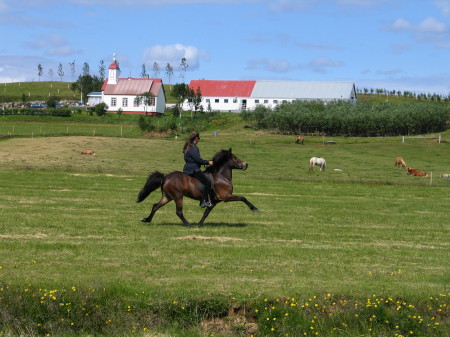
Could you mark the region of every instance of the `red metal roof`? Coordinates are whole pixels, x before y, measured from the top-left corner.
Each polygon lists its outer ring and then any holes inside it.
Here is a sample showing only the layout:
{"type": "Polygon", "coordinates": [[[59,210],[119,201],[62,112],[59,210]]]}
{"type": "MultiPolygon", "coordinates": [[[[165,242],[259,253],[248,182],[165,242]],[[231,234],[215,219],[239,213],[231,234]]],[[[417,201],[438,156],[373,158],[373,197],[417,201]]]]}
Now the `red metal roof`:
{"type": "Polygon", "coordinates": [[[192,80],[188,86],[196,92],[199,87],[203,97],[250,97],[256,82],[257,81],[243,81],[209,80],[192,80]]]}
{"type": "Polygon", "coordinates": [[[140,95],[146,92],[151,92],[155,96],[157,96],[162,87],[162,83],[161,79],[153,79],[131,78],[120,78],[117,84],[108,84],[108,79],[105,80],[101,90],[107,95],[140,95]]]}

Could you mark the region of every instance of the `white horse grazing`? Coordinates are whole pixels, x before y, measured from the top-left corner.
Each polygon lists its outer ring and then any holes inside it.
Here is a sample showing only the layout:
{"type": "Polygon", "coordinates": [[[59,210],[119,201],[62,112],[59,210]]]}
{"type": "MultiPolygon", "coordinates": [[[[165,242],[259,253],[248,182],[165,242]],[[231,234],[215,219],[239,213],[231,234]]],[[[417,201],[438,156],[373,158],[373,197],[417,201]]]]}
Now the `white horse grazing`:
{"type": "Polygon", "coordinates": [[[315,165],[316,166],[320,166],[320,171],[324,171],[326,167],[326,162],[324,158],[316,157],[312,157],[310,160],[309,171],[312,171],[315,165]]]}

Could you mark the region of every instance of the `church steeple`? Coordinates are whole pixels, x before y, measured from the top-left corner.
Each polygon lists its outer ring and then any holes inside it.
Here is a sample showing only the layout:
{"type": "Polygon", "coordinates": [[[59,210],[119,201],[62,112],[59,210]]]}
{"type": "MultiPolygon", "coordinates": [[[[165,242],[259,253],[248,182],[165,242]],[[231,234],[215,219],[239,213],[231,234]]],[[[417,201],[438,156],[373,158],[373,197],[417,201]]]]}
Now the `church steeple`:
{"type": "Polygon", "coordinates": [[[120,68],[118,62],[116,61],[115,52],[113,55],[113,61],[109,67],[108,84],[117,84],[120,74],[120,68]]]}

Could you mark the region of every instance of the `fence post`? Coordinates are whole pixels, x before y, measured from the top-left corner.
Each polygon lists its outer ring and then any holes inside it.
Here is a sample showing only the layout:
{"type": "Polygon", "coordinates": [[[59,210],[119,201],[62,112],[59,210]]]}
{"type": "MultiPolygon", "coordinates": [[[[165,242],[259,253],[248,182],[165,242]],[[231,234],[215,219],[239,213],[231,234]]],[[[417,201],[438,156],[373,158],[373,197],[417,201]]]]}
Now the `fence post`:
{"type": "Polygon", "coordinates": [[[406,142],[405,141],[405,137],[403,135],[402,139],[402,143],[406,142]]]}
{"type": "Polygon", "coordinates": [[[443,136],[439,135],[439,143],[443,142],[442,141],[442,137],[443,136]]]}

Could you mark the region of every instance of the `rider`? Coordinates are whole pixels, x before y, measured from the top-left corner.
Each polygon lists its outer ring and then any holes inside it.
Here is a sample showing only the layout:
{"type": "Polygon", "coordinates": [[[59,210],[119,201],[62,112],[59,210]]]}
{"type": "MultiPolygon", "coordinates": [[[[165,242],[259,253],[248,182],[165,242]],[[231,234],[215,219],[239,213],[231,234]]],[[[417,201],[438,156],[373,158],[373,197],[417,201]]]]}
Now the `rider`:
{"type": "Polygon", "coordinates": [[[208,161],[201,158],[199,149],[197,146],[197,144],[200,139],[200,135],[196,132],[192,132],[188,137],[187,141],[184,145],[183,149],[185,164],[183,170],[184,173],[196,178],[204,185],[204,189],[200,206],[203,207],[211,207],[212,205],[209,197],[209,193],[211,186],[210,180],[206,176],[200,168],[201,165],[213,165],[213,161],[208,161]]]}

